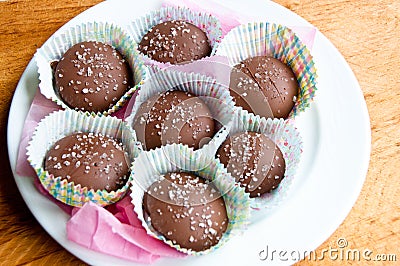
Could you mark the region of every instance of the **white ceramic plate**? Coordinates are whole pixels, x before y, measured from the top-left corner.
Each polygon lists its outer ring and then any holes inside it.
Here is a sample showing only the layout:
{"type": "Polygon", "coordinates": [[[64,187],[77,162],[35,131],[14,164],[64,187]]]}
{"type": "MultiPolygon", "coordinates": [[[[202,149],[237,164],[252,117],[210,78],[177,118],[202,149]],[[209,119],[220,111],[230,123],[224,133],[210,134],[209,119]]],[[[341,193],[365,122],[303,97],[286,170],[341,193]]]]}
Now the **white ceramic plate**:
{"type": "MultiPolygon", "coordinates": [[[[371,137],[368,112],[360,87],[350,68],[341,55],[326,37],[318,32],[312,52],[319,74],[317,98],[310,108],[295,120],[304,140],[304,151],[299,170],[289,196],[280,208],[260,219],[239,237],[232,238],[224,247],[209,255],[184,259],[161,259],[154,265],[238,265],[293,264],[298,254],[315,249],[327,239],[342,222],[357,199],[366,175],[369,161],[371,137]],[[260,260],[259,255],[266,256],[267,248],[269,256],[265,261],[260,260]],[[285,255],[279,257],[279,251],[286,251],[285,255]]],[[[8,148],[11,166],[19,189],[28,207],[42,226],[53,238],[74,255],[91,265],[135,265],[133,263],[88,250],[67,240],[65,225],[69,217],[60,209],[39,193],[34,186],[31,178],[18,176],[15,171],[19,141],[28,110],[38,84],[37,68],[35,62],[31,60],[21,78],[16,89],[11,106],[8,123],[8,148]]],[[[104,2],[82,13],[63,27],[67,27],[80,21],[109,21],[124,25],[134,18],[161,7],[161,0],[141,1],[139,5],[129,0],[113,0],[104,2]]],[[[268,21],[286,25],[311,26],[308,22],[280,5],[266,0],[235,0],[219,2],[257,21],[268,21]]]]}

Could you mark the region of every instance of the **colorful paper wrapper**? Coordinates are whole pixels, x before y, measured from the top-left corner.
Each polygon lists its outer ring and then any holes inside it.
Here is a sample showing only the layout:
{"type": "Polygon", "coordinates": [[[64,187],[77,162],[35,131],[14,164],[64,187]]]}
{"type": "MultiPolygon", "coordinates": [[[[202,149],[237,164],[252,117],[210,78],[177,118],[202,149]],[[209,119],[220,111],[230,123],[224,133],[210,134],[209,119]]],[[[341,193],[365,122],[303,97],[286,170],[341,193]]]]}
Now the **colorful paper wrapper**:
{"type": "Polygon", "coordinates": [[[80,207],[86,202],[90,201],[102,206],[116,202],[125,195],[129,185],[130,180],[121,188],[116,191],[107,192],[106,190],[99,190],[95,191],[74,183],[60,177],[56,178],[44,170],[43,163],[47,152],[56,141],[70,134],[77,132],[89,132],[98,133],[121,140],[125,151],[129,160],[128,165],[131,165],[134,159],[141,151],[141,146],[136,140],[136,136],[133,130],[126,123],[119,119],[107,116],[98,116],[88,113],[79,112],[72,110],[63,110],[54,112],[42,119],[36,128],[31,140],[27,148],[27,156],[29,162],[36,172],[43,187],[55,198],[68,205],[80,207]]]}
{"type": "Polygon", "coordinates": [[[263,209],[272,210],[281,204],[287,196],[298,166],[301,157],[302,149],[302,139],[298,131],[290,120],[265,118],[261,118],[251,113],[241,110],[236,113],[229,134],[233,135],[240,132],[244,132],[248,131],[262,133],[272,140],[278,146],[282,153],[285,161],[286,167],[284,177],[278,187],[271,192],[263,194],[259,197],[251,198],[251,207],[256,210],[263,209]]]}
{"type": "Polygon", "coordinates": [[[214,78],[196,73],[189,73],[176,71],[164,70],[153,74],[150,79],[146,81],[138,92],[132,107],[132,113],[128,114],[126,120],[129,125],[134,125],[135,116],[140,106],[150,98],[155,95],[172,90],[170,89],[185,91],[197,96],[207,104],[212,114],[212,118],[222,125],[222,127],[207,144],[203,145],[198,151],[204,152],[210,154],[214,154],[219,145],[224,141],[228,133],[233,114],[235,110],[233,100],[229,93],[229,91],[224,85],[217,82],[214,78]]]}
{"type": "Polygon", "coordinates": [[[51,37],[41,48],[37,50],[35,57],[38,68],[40,82],[39,87],[42,94],[47,98],[52,100],[65,109],[70,109],[57,94],[53,82],[53,71],[51,67],[52,62],[60,60],[66,51],[75,44],[85,41],[96,41],[108,44],[112,46],[122,54],[129,64],[133,73],[134,85],[108,110],[103,112],[104,115],[110,114],[122,108],[126,102],[130,99],[132,95],[141,85],[146,78],[146,69],[143,64],[143,62],[139,59],[137,50],[129,35],[118,26],[113,24],[98,22],[89,22],[87,23],[79,24],[51,37]]]}
{"type": "Polygon", "coordinates": [[[289,119],[294,117],[305,110],[309,106],[313,99],[317,88],[317,75],[314,60],[309,50],[292,30],[285,26],[277,24],[265,22],[255,22],[238,26],[230,31],[221,42],[217,50],[216,55],[227,56],[231,65],[235,65],[244,60],[251,57],[264,55],[273,57],[283,62],[292,68],[299,84],[299,92],[293,110],[289,115],[289,119]]]}
{"type": "Polygon", "coordinates": [[[239,186],[235,185],[234,180],[231,175],[227,173],[223,165],[219,163],[215,160],[211,160],[202,154],[194,153],[192,149],[180,144],[173,144],[164,146],[148,152],[144,152],[139,155],[133,164],[131,193],[132,201],[135,207],[134,209],[146,230],[152,236],[161,240],[180,251],[190,255],[204,255],[209,253],[218,249],[232,237],[242,233],[246,228],[249,222],[250,214],[250,201],[249,194],[244,192],[244,189],[239,186]],[[142,205],[144,193],[152,183],[159,179],[161,175],[171,172],[178,172],[180,171],[191,172],[196,175],[212,181],[223,197],[226,205],[229,222],[227,230],[221,239],[218,244],[205,251],[197,252],[183,248],[169,240],[157,232],[145,220],[142,205]]]}
{"type": "MultiPolygon", "coordinates": [[[[211,56],[215,54],[216,49],[222,38],[222,31],[220,23],[215,17],[207,13],[196,13],[187,8],[181,7],[172,7],[168,6],[152,12],[132,22],[128,27],[128,32],[136,43],[140,43],[144,35],[154,26],[160,23],[173,20],[181,20],[186,21],[196,26],[205,32],[212,48],[211,56]]],[[[164,63],[156,61],[147,56],[140,53],[142,59],[146,65],[155,65],[161,68],[171,66],[171,63],[164,63]]]]}

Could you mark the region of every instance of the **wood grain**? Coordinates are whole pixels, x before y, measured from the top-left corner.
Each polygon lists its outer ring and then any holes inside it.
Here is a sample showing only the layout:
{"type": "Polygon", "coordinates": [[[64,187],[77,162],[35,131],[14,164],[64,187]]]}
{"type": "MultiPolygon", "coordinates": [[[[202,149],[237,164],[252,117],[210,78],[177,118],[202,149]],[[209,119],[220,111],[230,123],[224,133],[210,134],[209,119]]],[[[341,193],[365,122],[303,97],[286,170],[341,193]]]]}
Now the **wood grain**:
{"type": "MultiPolygon", "coordinates": [[[[399,187],[400,151],[400,78],[398,73],[400,58],[400,2],[395,0],[368,1],[364,0],[342,0],[338,1],[322,0],[277,0],[276,2],[295,12],[316,26],[324,35],[328,37],[343,55],[356,75],[367,103],[371,122],[372,136],[372,144],[371,159],[367,178],[357,202],[344,222],[329,239],[317,249],[318,255],[324,249],[337,246],[336,242],[341,236],[347,239],[350,248],[369,249],[376,253],[397,254],[397,262],[373,263],[377,265],[398,265],[400,258],[400,195],[399,187]]],[[[66,0],[62,1],[40,0],[15,0],[0,2],[0,131],[0,170],[0,259],[0,265],[19,265],[23,264],[38,265],[56,264],[79,265],[84,264],[66,251],[47,235],[33,217],[20,196],[15,184],[9,164],[6,146],[6,127],[8,111],[18,80],[38,47],[63,24],[86,9],[100,2],[100,0],[66,0]]],[[[348,261],[335,261],[328,258],[323,261],[302,261],[297,265],[364,265],[366,262],[348,261]]]]}

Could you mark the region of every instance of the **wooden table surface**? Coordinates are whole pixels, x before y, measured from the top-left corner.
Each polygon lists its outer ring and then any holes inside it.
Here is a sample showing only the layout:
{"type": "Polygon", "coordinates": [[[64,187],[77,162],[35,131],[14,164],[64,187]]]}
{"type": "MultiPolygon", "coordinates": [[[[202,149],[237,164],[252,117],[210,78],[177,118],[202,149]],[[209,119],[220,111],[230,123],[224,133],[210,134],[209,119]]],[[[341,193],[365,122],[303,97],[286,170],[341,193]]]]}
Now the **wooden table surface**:
{"type": "MultiPolygon", "coordinates": [[[[400,265],[400,193],[399,189],[400,149],[400,77],[399,73],[400,61],[400,2],[396,0],[343,0],[339,1],[325,0],[277,0],[277,2],[295,12],[316,26],[323,34],[327,36],[343,55],[354,72],[361,86],[370,115],[372,135],[372,150],[368,174],[360,196],[347,218],[328,240],[317,249],[318,254],[329,247],[336,247],[337,239],[344,237],[352,249],[370,249],[376,254],[395,254],[398,262],[374,263],[378,265],[400,265]]],[[[34,218],[22,199],[15,184],[9,164],[6,141],[6,129],[8,112],[14,91],[21,75],[37,49],[61,26],[73,17],[101,1],[97,0],[65,0],[61,1],[43,0],[1,0],[0,5],[0,135],[1,142],[0,149],[0,264],[5,265],[30,264],[35,265],[84,264],[59,245],[45,232],[34,218]]],[[[328,258],[323,261],[302,261],[298,265],[343,265],[345,261],[335,261],[328,258]]],[[[367,262],[347,261],[352,265],[363,265],[367,262]]]]}

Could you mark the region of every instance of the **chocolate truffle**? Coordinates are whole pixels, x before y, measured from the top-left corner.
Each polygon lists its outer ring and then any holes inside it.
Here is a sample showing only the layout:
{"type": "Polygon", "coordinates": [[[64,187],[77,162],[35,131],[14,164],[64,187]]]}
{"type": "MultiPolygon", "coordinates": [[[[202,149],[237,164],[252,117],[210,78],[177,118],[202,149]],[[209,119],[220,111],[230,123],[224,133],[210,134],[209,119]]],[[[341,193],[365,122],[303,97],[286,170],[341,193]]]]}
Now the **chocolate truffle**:
{"type": "Polygon", "coordinates": [[[139,44],[138,49],[140,52],[154,60],[165,63],[177,64],[186,62],[190,62],[211,55],[211,48],[206,33],[194,25],[188,22],[180,20],[173,20],[158,24],[151,28],[143,37],[139,44]]]}
{"type": "Polygon", "coordinates": [[[187,92],[172,90],[155,95],[142,104],[135,115],[133,128],[135,129],[138,140],[142,142],[147,150],[156,148],[166,144],[178,143],[185,144],[195,149],[201,148],[201,146],[209,141],[214,136],[214,121],[210,110],[203,100],[187,92]]]}
{"type": "Polygon", "coordinates": [[[92,112],[104,112],[111,108],[126,92],[132,84],[132,79],[129,65],[118,51],[110,45],[99,42],[89,41],[76,44],[67,50],[55,67],[54,75],[56,92],[66,105],[73,109],[92,112]]]}
{"type": "Polygon", "coordinates": [[[263,56],[256,56],[245,60],[235,66],[231,73],[231,80],[230,84],[231,94],[237,106],[239,106],[248,111],[266,117],[287,118],[295,103],[298,94],[299,88],[296,77],[291,68],[279,60],[271,57],[263,56]]]}
{"type": "Polygon", "coordinates": [[[45,170],[52,174],[55,178],[60,177],[83,187],[87,187],[88,189],[114,191],[124,186],[128,179],[129,175],[129,168],[126,156],[121,143],[117,140],[97,133],[74,133],[57,141],[47,153],[44,163],[45,170]]]}
{"type": "Polygon", "coordinates": [[[153,183],[148,189],[144,196],[144,209],[154,229],[165,237],[181,247],[198,252],[206,250],[217,244],[226,230],[229,222],[224,200],[215,186],[202,178],[192,174],[180,172],[182,173],[167,173],[159,180],[153,183]]]}
{"type": "Polygon", "coordinates": [[[279,148],[273,141],[263,134],[254,132],[241,132],[229,137],[220,147],[217,152],[217,156],[227,169],[230,174],[244,187],[246,192],[250,193],[250,197],[257,197],[274,189],[280,184],[284,176],[286,167],[282,152],[279,148]]]}

